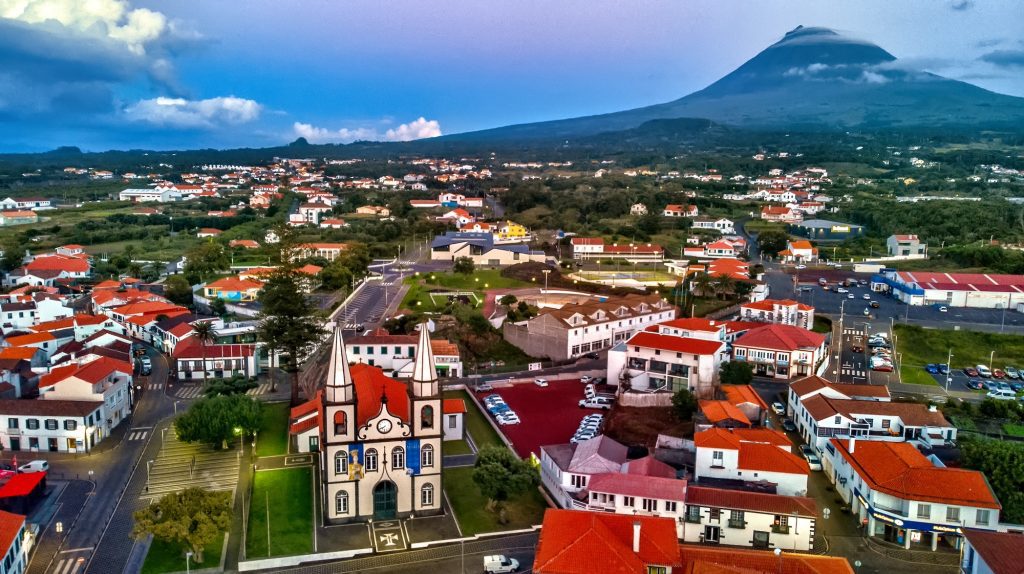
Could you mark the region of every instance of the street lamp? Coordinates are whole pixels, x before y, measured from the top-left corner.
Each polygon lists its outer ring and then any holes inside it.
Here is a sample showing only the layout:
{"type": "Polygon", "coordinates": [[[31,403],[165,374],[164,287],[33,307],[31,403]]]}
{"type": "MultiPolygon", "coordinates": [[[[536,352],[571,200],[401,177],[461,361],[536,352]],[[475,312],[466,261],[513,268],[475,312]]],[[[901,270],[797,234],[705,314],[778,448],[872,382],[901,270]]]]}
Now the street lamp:
{"type": "Polygon", "coordinates": [[[186,554],[186,574],[190,573],[190,560],[193,555],[194,555],[192,551],[187,551],[186,554]]]}
{"type": "Polygon", "coordinates": [[[949,386],[951,381],[952,373],[951,360],[953,356],[951,352],[951,348],[949,348],[948,356],[946,366],[947,368],[945,389],[948,394],[949,386]]]}
{"type": "Polygon", "coordinates": [[[544,276],[544,283],[545,281],[544,290],[544,302],[546,307],[546,298],[548,287],[548,277],[551,271],[550,269],[543,269],[542,272],[544,276]]]}
{"type": "Polygon", "coordinates": [[[147,462],[147,480],[145,489],[147,493],[148,491],[149,493],[150,483],[151,468],[154,461],[155,460],[150,460],[148,461],[147,462]]]}

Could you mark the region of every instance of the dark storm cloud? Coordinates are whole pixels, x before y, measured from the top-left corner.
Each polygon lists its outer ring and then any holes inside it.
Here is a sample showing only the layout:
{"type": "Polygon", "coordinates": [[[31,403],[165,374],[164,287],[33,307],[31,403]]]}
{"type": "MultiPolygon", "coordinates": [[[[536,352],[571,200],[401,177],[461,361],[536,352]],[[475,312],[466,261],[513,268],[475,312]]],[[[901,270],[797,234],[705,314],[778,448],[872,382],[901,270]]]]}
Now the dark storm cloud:
{"type": "Polygon", "coordinates": [[[980,59],[984,61],[999,67],[1010,68],[1024,68],[1024,50],[1010,50],[996,50],[982,55],[980,59]]]}

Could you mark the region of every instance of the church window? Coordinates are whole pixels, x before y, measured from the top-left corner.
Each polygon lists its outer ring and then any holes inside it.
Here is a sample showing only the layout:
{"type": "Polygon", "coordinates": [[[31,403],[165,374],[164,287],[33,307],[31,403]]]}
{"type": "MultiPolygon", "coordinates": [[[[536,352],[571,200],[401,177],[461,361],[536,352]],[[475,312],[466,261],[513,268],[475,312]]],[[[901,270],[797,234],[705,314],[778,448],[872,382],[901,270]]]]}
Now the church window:
{"type": "Polygon", "coordinates": [[[427,507],[428,506],[433,506],[434,502],[434,488],[432,484],[425,484],[421,489],[421,506],[427,507]]]}
{"type": "Polygon", "coordinates": [[[337,411],[334,416],[334,431],[336,435],[343,435],[347,434],[347,417],[345,411],[337,411]]]}
{"type": "Polygon", "coordinates": [[[425,429],[434,427],[434,410],[432,406],[426,404],[421,410],[421,426],[425,429]]]}
{"type": "Polygon", "coordinates": [[[348,472],[348,453],[344,451],[338,451],[335,456],[335,475],[346,475],[348,472]]]}
{"type": "Polygon", "coordinates": [[[378,463],[378,454],[376,449],[368,449],[364,455],[364,470],[367,472],[376,472],[378,463]]]}
{"type": "Polygon", "coordinates": [[[395,447],[392,451],[392,468],[397,470],[398,469],[405,469],[405,450],[401,447],[395,447]]]}
{"type": "Polygon", "coordinates": [[[348,514],[349,508],[349,498],[348,493],[344,491],[341,491],[336,494],[335,506],[336,514],[341,515],[348,514]]]}
{"type": "Polygon", "coordinates": [[[422,446],[421,453],[421,463],[423,467],[433,467],[434,455],[434,450],[432,445],[428,444],[422,446]]]}

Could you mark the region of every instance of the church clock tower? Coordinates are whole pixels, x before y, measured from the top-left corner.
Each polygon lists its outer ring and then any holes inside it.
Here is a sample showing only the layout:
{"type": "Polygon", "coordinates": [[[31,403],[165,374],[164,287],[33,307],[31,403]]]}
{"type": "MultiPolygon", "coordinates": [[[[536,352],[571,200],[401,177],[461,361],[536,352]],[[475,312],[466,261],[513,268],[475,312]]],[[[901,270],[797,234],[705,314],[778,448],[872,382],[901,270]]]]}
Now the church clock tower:
{"type": "Polygon", "coordinates": [[[430,334],[426,322],[419,326],[419,337],[417,345],[413,375],[409,387],[413,436],[418,439],[419,451],[418,471],[412,475],[412,481],[415,511],[419,513],[437,513],[440,509],[441,488],[442,424],[443,418],[441,393],[431,345],[430,334]]]}
{"type": "MultiPolygon", "coordinates": [[[[335,501],[340,496],[353,503],[358,500],[358,490],[357,477],[350,471],[364,461],[351,459],[349,444],[354,442],[356,429],[356,392],[349,366],[341,328],[336,328],[332,345],[327,379],[323,393],[323,408],[324,418],[322,426],[320,466],[323,489],[323,501],[335,501]]],[[[333,521],[348,518],[358,510],[342,504],[324,504],[328,519],[333,521]]]]}

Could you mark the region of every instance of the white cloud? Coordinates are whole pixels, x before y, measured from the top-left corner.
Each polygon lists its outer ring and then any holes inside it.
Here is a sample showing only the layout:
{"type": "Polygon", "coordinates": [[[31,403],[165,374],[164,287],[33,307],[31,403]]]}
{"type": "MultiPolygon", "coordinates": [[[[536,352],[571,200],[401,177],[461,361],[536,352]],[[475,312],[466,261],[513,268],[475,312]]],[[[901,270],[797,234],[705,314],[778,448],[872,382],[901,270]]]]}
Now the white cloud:
{"type": "Polygon", "coordinates": [[[889,82],[889,79],[887,77],[880,73],[868,70],[863,70],[861,78],[864,83],[873,84],[883,84],[889,82]]]}
{"type": "Polygon", "coordinates": [[[87,36],[103,38],[120,42],[135,54],[145,54],[147,44],[159,39],[169,32],[170,27],[166,15],[144,8],[133,9],[126,0],[0,0],[0,17],[35,25],[56,22],[66,28],[87,36]]]}
{"type": "Polygon", "coordinates": [[[258,118],[262,111],[262,106],[257,101],[231,96],[196,100],[161,97],[139,101],[125,108],[124,115],[131,120],[175,128],[211,128],[228,124],[241,124],[250,122],[258,118]]]}
{"type": "Polygon", "coordinates": [[[440,136],[443,134],[438,120],[428,120],[423,116],[414,121],[394,127],[383,132],[370,127],[348,128],[343,128],[336,130],[318,127],[308,123],[297,122],[293,123],[293,132],[296,137],[302,137],[311,143],[350,143],[356,141],[374,141],[401,142],[440,136]]]}

